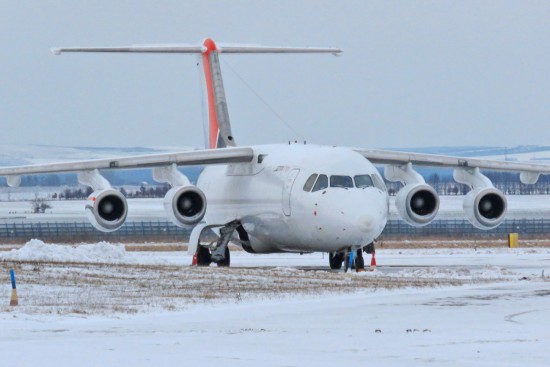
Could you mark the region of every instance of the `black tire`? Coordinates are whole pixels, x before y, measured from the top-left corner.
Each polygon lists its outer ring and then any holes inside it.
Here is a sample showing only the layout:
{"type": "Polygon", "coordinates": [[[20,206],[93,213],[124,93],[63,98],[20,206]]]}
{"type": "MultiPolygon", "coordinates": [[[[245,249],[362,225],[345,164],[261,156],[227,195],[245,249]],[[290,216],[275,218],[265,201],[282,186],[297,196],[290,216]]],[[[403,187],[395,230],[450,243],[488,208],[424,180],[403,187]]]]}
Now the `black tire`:
{"type": "Polygon", "coordinates": [[[329,260],[330,268],[334,270],[338,270],[342,268],[342,266],[344,259],[344,255],[341,253],[329,253],[329,260]]]}
{"type": "Polygon", "coordinates": [[[368,254],[372,254],[375,250],[374,245],[374,243],[372,243],[368,244],[368,245],[364,247],[364,251],[368,254]]]}
{"type": "Polygon", "coordinates": [[[347,272],[349,268],[350,254],[351,253],[347,252],[344,257],[344,272],[348,273],[347,272]]]}
{"type": "Polygon", "coordinates": [[[360,249],[356,251],[355,263],[355,267],[357,271],[361,271],[365,269],[365,265],[364,260],[361,249],[360,249]]]}
{"type": "Polygon", "coordinates": [[[199,245],[197,252],[197,265],[200,266],[208,266],[212,263],[211,257],[210,250],[207,248],[199,245]]]}
{"type": "Polygon", "coordinates": [[[225,259],[221,261],[217,262],[217,266],[220,267],[229,267],[230,265],[230,253],[228,245],[225,250],[225,259]]]}

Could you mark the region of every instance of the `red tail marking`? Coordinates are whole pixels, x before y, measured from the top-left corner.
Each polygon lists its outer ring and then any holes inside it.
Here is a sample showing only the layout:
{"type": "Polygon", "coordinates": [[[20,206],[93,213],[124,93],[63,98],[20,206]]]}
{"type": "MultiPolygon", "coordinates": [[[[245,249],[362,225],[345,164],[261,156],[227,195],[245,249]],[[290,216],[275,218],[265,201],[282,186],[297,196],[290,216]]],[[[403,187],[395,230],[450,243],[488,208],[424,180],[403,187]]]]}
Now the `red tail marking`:
{"type": "Polygon", "coordinates": [[[217,147],[218,134],[219,128],[216,112],[214,93],[213,86],[213,81],[209,58],[211,52],[217,51],[217,47],[212,39],[206,39],[203,43],[205,50],[202,55],[203,66],[204,70],[207,92],[209,122],[209,148],[213,149],[217,147]]]}

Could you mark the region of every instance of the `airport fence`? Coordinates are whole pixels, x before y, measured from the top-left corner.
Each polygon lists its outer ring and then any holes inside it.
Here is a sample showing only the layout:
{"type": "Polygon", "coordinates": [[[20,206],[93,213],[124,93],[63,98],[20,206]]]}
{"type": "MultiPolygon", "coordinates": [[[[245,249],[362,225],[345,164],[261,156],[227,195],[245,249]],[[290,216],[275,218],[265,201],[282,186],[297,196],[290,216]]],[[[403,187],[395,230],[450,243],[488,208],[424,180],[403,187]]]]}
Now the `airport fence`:
{"type": "Polygon", "coordinates": [[[511,219],[505,220],[499,227],[489,230],[483,230],[475,228],[469,221],[462,219],[456,219],[436,220],[424,227],[413,227],[400,220],[389,220],[382,236],[387,238],[392,237],[419,236],[433,236],[454,238],[481,237],[499,237],[504,236],[510,233],[518,233],[524,236],[538,236],[550,234],[550,219],[540,218],[533,218],[531,219],[511,219]]]}
{"type": "Polygon", "coordinates": [[[190,234],[190,230],[178,227],[166,221],[130,221],[125,223],[121,228],[116,231],[107,233],[96,230],[89,222],[47,222],[30,222],[0,223],[0,239],[10,242],[11,241],[15,242],[26,241],[34,238],[46,240],[52,240],[72,242],[89,241],[133,241],[142,242],[160,240],[173,242],[187,240],[190,234]]]}
{"type": "MultiPolygon", "coordinates": [[[[128,221],[119,230],[109,233],[100,232],[87,222],[40,222],[32,221],[30,222],[11,222],[0,223],[0,239],[4,242],[23,242],[35,238],[51,241],[80,242],[87,241],[135,241],[139,242],[156,241],[179,242],[188,240],[190,233],[189,229],[180,228],[167,221],[128,221]]],[[[499,227],[486,231],[480,230],[474,227],[466,220],[458,219],[454,220],[437,220],[424,227],[418,228],[412,227],[400,220],[389,220],[381,238],[402,238],[410,236],[425,237],[435,236],[445,238],[471,238],[480,237],[485,238],[505,236],[509,233],[519,233],[522,237],[550,235],[550,219],[512,219],[504,221],[499,227]]]]}

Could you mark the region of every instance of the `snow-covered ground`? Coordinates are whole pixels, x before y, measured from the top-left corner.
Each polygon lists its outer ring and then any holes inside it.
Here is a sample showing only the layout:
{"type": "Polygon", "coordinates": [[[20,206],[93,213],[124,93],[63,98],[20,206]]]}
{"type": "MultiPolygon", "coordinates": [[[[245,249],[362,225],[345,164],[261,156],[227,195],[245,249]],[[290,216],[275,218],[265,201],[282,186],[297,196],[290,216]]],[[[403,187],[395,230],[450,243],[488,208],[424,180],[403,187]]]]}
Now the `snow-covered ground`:
{"type": "Polygon", "coordinates": [[[0,253],[0,292],[6,301],[0,308],[0,348],[3,366],[113,365],[136,366],[200,365],[209,366],[332,366],[338,364],[389,366],[401,365],[502,366],[547,366],[550,359],[550,248],[513,249],[492,248],[377,250],[378,266],[374,272],[344,274],[325,271],[328,260],[323,254],[296,255],[290,254],[254,255],[233,251],[231,269],[187,267],[191,258],[183,252],[127,252],[122,245],[104,243],[76,246],[46,244],[35,240],[20,249],[0,253]],[[16,268],[20,305],[16,308],[7,306],[10,287],[6,269],[16,268]]]}
{"type": "Polygon", "coordinates": [[[475,285],[456,288],[420,289],[405,289],[397,291],[371,290],[351,294],[282,300],[224,304],[215,306],[198,305],[176,312],[110,317],[2,315],[0,337],[3,364],[7,366],[173,366],[332,366],[336,365],[419,366],[548,366],[550,341],[548,297],[548,283],[525,282],[506,285],[475,285]]]}

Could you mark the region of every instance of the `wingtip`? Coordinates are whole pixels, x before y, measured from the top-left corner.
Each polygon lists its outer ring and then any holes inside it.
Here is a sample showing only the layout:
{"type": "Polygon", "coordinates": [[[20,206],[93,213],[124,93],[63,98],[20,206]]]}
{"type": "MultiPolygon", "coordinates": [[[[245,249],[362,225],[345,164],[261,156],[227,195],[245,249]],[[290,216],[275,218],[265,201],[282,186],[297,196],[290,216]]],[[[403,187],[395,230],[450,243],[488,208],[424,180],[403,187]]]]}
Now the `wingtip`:
{"type": "Polygon", "coordinates": [[[62,52],[60,48],[50,48],[50,52],[54,55],[61,55],[62,52]]]}

